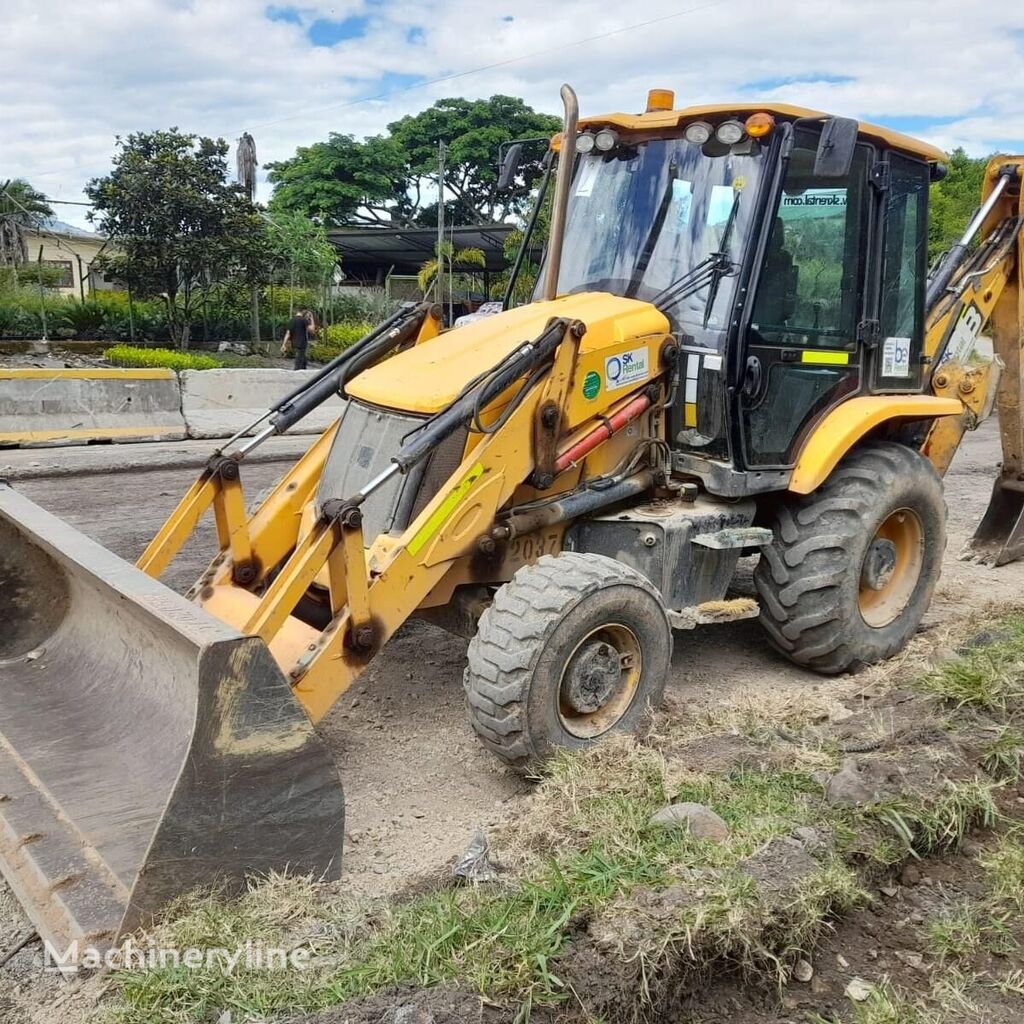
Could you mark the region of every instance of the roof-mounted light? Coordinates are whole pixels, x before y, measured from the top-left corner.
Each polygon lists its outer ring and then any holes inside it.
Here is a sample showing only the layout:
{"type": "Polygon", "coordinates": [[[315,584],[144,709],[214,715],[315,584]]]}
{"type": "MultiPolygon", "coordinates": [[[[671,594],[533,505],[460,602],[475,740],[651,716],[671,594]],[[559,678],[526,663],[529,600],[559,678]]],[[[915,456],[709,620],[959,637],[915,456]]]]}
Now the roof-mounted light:
{"type": "Polygon", "coordinates": [[[688,125],[685,129],[683,134],[686,141],[694,145],[702,146],[710,139],[713,133],[713,126],[704,121],[697,121],[688,125]]]}
{"type": "Polygon", "coordinates": [[[608,152],[614,148],[618,142],[618,136],[612,129],[606,128],[597,132],[595,139],[595,144],[597,149],[602,152],[608,152]]]}
{"type": "Polygon", "coordinates": [[[595,136],[591,133],[582,133],[577,136],[575,145],[577,153],[585,155],[593,151],[595,147],[595,136]]]}
{"type": "Polygon", "coordinates": [[[728,120],[719,125],[715,132],[716,139],[723,144],[728,145],[733,145],[742,140],[745,134],[745,129],[743,124],[736,120],[728,120]]]}
{"type": "Polygon", "coordinates": [[[774,127],[775,123],[775,119],[770,113],[764,112],[757,112],[752,114],[746,119],[745,126],[746,132],[751,138],[758,139],[763,138],[770,134],[774,127]]]}
{"type": "Polygon", "coordinates": [[[665,89],[651,89],[648,93],[646,112],[651,112],[672,110],[674,106],[674,91],[665,89]]]}

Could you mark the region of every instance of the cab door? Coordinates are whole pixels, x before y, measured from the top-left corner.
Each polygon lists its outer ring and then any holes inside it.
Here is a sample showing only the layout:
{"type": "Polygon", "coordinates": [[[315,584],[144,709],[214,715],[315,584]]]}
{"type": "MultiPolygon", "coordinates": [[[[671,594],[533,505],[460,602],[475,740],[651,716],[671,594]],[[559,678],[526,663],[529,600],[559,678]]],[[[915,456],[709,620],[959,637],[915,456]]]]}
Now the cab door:
{"type": "Polygon", "coordinates": [[[793,467],[804,437],[831,408],[863,388],[865,355],[864,333],[872,190],[868,177],[874,149],[858,144],[848,174],[841,178],[817,178],[813,172],[819,136],[816,131],[797,130],[780,191],[767,222],[767,237],[753,299],[741,341],[738,413],[739,446],[745,468],[782,469],[793,467]]]}

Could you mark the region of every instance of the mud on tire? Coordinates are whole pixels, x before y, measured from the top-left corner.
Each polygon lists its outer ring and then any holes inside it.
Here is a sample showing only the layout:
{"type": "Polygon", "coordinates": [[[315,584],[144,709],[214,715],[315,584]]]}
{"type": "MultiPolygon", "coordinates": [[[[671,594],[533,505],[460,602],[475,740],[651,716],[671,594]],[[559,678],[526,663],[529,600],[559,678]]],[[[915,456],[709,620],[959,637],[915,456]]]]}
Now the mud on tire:
{"type": "Polygon", "coordinates": [[[660,703],[671,658],[672,634],[660,595],[649,579],[618,561],[600,555],[565,552],[519,569],[511,581],[499,588],[469,646],[464,679],[470,721],[484,746],[513,766],[526,771],[542,763],[559,747],[583,749],[610,732],[643,732],[651,710],[660,703]],[[606,703],[591,713],[585,712],[602,694],[586,691],[593,680],[601,693],[613,689],[606,703]]]}
{"type": "MultiPolygon", "coordinates": [[[[773,526],[774,542],[763,550],[754,578],[762,606],[760,619],[772,644],[793,662],[829,675],[849,671],[894,655],[912,637],[929,606],[940,571],[945,544],[945,507],[941,482],[932,465],[917,452],[893,442],[870,442],[858,447],[842,461],[820,488],[806,497],[794,497],[779,506],[773,526]],[[903,576],[900,592],[892,594],[888,607],[873,561],[888,558],[886,542],[916,558],[917,580],[903,576]]],[[[898,559],[891,579],[897,581],[898,559]]]]}

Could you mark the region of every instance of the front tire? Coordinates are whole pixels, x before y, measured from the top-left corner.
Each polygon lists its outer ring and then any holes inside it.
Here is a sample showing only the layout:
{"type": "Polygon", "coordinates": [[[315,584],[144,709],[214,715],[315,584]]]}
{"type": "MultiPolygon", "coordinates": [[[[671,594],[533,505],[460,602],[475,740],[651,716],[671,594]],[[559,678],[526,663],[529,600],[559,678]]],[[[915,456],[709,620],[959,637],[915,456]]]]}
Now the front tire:
{"type": "Polygon", "coordinates": [[[648,579],[623,563],[597,554],[565,552],[519,569],[511,581],[499,588],[469,646],[464,681],[471,724],[486,748],[516,768],[527,771],[545,762],[558,748],[581,749],[592,745],[611,732],[641,734],[653,708],[660,704],[671,657],[672,633],[660,595],[648,579]]]}
{"type": "Polygon", "coordinates": [[[779,506],[773,528],[774,542],[763,550],[754,578],[762,602],[761,621],[773,646],[795,663],[829,675],[853,670],[896,654],[913,636],[929,606],[940,572],[945,543],[946,510],[940,479],[929,461],[908,447],[890,442],[869,442],[849,453],[817,491],[804,497],[794,497],[779,506]]]}

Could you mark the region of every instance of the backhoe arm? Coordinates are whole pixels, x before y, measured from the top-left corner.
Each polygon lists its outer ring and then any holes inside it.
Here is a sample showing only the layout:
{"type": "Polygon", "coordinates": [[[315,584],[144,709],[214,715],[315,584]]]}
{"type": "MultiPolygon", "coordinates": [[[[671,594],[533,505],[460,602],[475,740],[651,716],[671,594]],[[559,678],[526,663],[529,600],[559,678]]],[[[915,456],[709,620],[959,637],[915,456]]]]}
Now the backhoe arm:
{"type": "Polygon", "coordinates": [[[960,244],[953,248],[934,273],[928,289],[929,306],[925,350],[933,368],[931,385],[936,395],[957,397],[966,405],[963,416],[936,420],[923,449],[941,473],[947,469],[964,433],[988,417],[994,407],[998,410],[1003,453],[1002,466],[986,515],[968,546],[968,554],[997,566],[1024,556],[1024,423],[1021,416],[1024,381],[1021,375],[1021,348],[1024,343],[1024,212],[1021,197],[1024,157],[995,157],[987,168],[982,206],[960,244]],[[990,363],[971,358],[977,336],[986,331],[992,338],[995,357],[990,363]],[[979,233],[983,241],[972,254],[968,248],[968,241],[979,233]]]}

